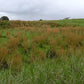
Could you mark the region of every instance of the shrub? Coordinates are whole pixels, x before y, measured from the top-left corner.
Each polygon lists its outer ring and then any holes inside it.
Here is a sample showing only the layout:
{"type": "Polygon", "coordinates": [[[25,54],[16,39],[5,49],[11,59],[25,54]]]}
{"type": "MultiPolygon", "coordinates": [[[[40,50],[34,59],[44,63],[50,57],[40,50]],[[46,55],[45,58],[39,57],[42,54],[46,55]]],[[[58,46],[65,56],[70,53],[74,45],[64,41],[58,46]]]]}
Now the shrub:
{"type": "Polygon", "coordinates": [[[43,21],[41,18],[39,21],[43,21]]]}
{"type": "Polygon", "coordinates": [[[1,20],[5,20],[9,21],[9,18],[7,16],[3,16],[2,15],[1,20]]]}

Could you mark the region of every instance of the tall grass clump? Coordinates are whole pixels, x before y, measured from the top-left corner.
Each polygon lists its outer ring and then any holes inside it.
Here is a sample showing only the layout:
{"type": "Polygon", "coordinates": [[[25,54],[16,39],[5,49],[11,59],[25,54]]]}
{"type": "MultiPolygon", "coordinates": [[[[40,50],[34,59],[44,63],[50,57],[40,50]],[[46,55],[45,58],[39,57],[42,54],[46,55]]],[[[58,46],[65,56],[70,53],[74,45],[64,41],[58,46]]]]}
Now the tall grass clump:
{"type": "Polygon", "coordinates": [[[4,68],[8,68],[8,59],[9,53],[10,53],[8,48],[6,46],[2,46],[1,48],[0,46],[0,69],[4,68]]]}
{"type": "Polygon", "coordinates": [[[22,69],[23,63],[22,57],[21,54],[20,54],[16,52],[16,53],[13,54],[11,58],[10,56],[9,62],[9,66],[11,70],[16,71],[20,71],[22,69]]]}

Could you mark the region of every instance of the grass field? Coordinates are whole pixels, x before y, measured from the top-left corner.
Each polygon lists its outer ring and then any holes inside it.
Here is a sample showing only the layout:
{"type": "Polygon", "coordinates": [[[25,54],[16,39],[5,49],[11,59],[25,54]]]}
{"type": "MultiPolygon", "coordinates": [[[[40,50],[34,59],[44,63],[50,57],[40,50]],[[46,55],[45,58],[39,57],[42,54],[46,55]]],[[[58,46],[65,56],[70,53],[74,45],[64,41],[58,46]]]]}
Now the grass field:
{"type": "Polygon", "coordinates": [[[84,19],[74,19],[72,20],[67,20],[47,21],[0,21],[0,84],[84,84],[84,19]]]}

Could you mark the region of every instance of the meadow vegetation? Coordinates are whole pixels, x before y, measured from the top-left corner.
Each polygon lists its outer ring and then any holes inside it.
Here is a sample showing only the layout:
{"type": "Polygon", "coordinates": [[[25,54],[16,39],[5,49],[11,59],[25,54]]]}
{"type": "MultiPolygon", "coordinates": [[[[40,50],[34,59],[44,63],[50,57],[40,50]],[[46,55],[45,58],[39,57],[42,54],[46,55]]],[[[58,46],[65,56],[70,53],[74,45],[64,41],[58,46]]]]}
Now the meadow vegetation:
{"type": "Polygon", "coordinates": [[[84,20],[81,19],[77,20],[69,20],[49,21],[0,21],[0,84],[84,84],[84,24],[84,20]]]}

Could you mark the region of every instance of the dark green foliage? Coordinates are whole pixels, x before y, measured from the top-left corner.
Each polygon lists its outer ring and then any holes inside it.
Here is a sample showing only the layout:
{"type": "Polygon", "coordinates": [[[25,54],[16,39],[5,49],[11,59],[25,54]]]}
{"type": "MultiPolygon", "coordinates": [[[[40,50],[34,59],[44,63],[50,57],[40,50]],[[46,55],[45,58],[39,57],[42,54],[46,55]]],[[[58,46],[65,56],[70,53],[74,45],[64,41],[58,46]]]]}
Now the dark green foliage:
{"type": "Polygon", "coordinates": [[[39,21],[43,21],[41,18],[39,21]]]}
{"type": "Polygon", "coordinates": [[[9,66],[8,65],[6,61],[3,62],[5,63],[0,63],[0,69],[8,69],[9,66]]]}
{"type": "Polygon", "coordinates": [[[7,16],[3,16],[2,15],[1,20],[5,20],[9,21],[9,18],[7,16]]]}
{"type": "Polygon", "coordinates": [[[57,57],[57,53],[56,53],[55,49],[51,48],[47,51],[46,56],[48,58],[52,58],[57,57]]]}
{"type": "Polygon", "coordinates": [[[10,22],[8,21],[0,21],[0,29],[5,28],[9,28],[10,22]]]}

